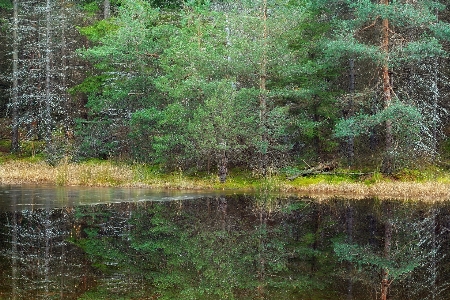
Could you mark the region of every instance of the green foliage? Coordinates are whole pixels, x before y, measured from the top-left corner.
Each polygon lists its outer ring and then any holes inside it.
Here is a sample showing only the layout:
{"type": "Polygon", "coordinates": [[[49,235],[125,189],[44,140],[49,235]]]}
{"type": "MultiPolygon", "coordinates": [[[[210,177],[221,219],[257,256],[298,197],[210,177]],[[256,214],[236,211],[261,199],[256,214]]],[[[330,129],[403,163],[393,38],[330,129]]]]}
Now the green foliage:
{"type": "Polygon", "coordinates": [[[358,114],[350,118],[341,120],[336,126],[335,131],[335,136],[339,138],[354,137],[370,134],[371,130],[378,126],[383,124],[388,120],[392,121],[393,134],[398,142],[398,147],[397,151],[406,151],[412,148],[409,146],[413,145],[420,146],[421,142],[421,127],[423,123],[423,119],[422,115],[418,109],[412,106],[403,103],[399,101],[396,101],[387,108],[375,114],[370,115],[362,114],[358,114]]]}
{"type": "Polygon", "coordinates": [[[99,42],[103,40],[106,36],[114,34],[119,30],[119,27],[113,19],[103,19],[90,26],[79,28],[79,32],[90,40],[94,42],[99,42]]]}
{"type": "MultiPolygon", "coordinates": [[[[336,126],[336,136],[347,137],[356,137],[370,133],[373,139],[375,134],[382,137],[387,132],[382,132],[382,123],[388,120],[392,120],[394,131],[394,149],[389,149],[390,153],[385,153],[385,157],[391,157],[400,166],[410,163],[413,158],[420,155],[433,153],[434,141],[430,133],[439,121],[435,113],[423,107],[431,106],[439,92],[434,86],[432,73],[440,71],[430,68],[430,62],[447,55],[444,43],[447,37],[448,25],[442,21],[441,13],[446,7],[439,1],[391,1],[387,4],[366,0],[356,1],[330,1],[329,8],[337,14],[331,20],[333,31],[325,44],[325,52],[330,59],[342,63],[343,73],[347,74],[348,59],[353,59],[359,67],[356,76],[356,91],[352,91],[352,107],[342,107],[348,114],[336,126]],[[395,81],[390,94],[396,96],[405,104],[394,103],[394,108],[383,109],[378,106],[384,101],[391,101],[382,98],[383,90],[379,84],[382,80],[378,71],[380,67],[387,68],[391,79],[395,81]],[[381,19],[388,20],[389,28],[400,35],[387,35],[383,41],[380,35],[382,28],[381,19]],[[412,65],[419,66],[421,79],[414,82],[415,75],[405,72],[412,65]],[[362,99],[354,97],[359,87],[366,96],[362,99]],[[376,87],[371,89],[374,94],[369,97],[368,86],[376,87]],[[383,42],[389,42],[389,48],[383,48],[383,42]]],[[[360,139],[351,140],[357,145],[360,139]]],[[[366,154],[366,149],[361,150],[366,154]]]]}
{"type": "MultiPolygon", "coordinates": [[[[101,12],[103,4],[104,4],[104,0],[77,0],[77,4],[81,6],[81,7],[85,13],[92,17],[101,12]]],[[[120,6],[123,1],[121,0],[110,0],[110,4],[113,9],[120,7],[120,6]]]]}
{"type": "Polygon", "coordinates": [[[10,0],[0,0],[0,8],[7,9],[11,9],[13,8],[12,3],[12,1],[10,0]]]}
{"type": "Polygon", "coordinates": [[[162,8],[175,9],[182,7],[182,6],[184,3],[184,1],[182,0],[149,0],[149,4],[150,3],[152,7],[162,8]]]}
{"type": "Polygon", "coordinates": [[[75,131],[76,143],[78,143],[78,147],[76,156],[83,159],[88,158],[99,158],[106,159],[121,154],[125,147],[127,142],[126,135],[126,129],[124,134],[120,128],[122,125],[112,118],[107,118],[97,117],[89,120],[78,119],[75,131]]]}
{"type": "Polygon", "coordinates": [[[431,25],[430,29],[431,29],[435,37],[439,38],[440,40],[449,41],[450,39],[450,24],[440,21],[441,22],[437,22],[431,25]]]}
{"type": "Polygon", "coordinates": [[[446,51],[444,49],[442,44],[434,37],[424,37],[422,39],[408,43],[408,44],[403,50],[402,56],[393,58],[393,63],[401,66],[402,64],[415,61],[420,62],[427,58],[432,58],[441,57],[446,55],[446,51]]]}
{"type": "Polygon", "coordinates": [[[88,1],[83,1],[84,3],[82,4],[83,10],[89,14],[93,15],[94,14],[100,11],[100,5],[99,1],[92,1],[86,0],[88,1]]]}
{"type": "Polygon", "coordinates": [[[191,142],[188,146],[188,151],[191,155],[191,158],[198,162],[198,165],[206,165],[209,159],[211,164],[216,165],[224,155],[234,164],[245,165],[246,161],[245,152],[251,149],[254,138],[256,138],[249,132],[256,127],[257,121],[257,114],[251,113],[253,104],[248,98],[241,97],[234,87],[234,83],[229,81],[224,80],[206,86],[204,93],[206,99],[193,113],[192,119],[189,123],[187,130],[191,142]]]}
{"type": "MultiPolygon", "coordinates": [[[[354,107],[341,107],[342,90],[347,89],[346,70],[349,57],[356,60],[360,86],[377,86],[368,78],[376,78],[379,66],[385,63],[399,73],[403,67],[446,55],[442,41],[448,37],[447,23],[437,20],[436,13],[446,8],[436,1],[395,1],[387,5],[365,0],[302,1],[268,2],[269,15],[264,19],[258,1],[227,2],[195,1],[126,1],[116,4],[114,17],[79,29],[95,45],[78,53],[92,63],[96,70],[81,84],[71,89],[71,93],[85,93],[88,97],[87,107],[91,113],[104,116],[120,115],[122,126],[126,127],[133,157],[136,161],[167,164],[168,169],[212,170],[226,156],[230,165],[258,168],[255,157],[267,159],[270,167],[280,167],[306,157],[312,161],[326,159],[337,154],[339,139],[361,136],[380,128],[384,121],[400,117],[393,125],[397,153],[404,153],[405,160],[413,151],[426,148],[429,141],[430,119],[426,110],[399,95],[408,105],[395,102],[387,109],[375,113],[366,91],[361,92],[362,97],[355,100],[354,107]],[[389,58],[380,49],[379,18],[388,18],[397,35],[391,43],[389,58]],[[344,119],[348,113],[354,117],[344,119]]],[[[99,7],[100,1],[89,1],[84,3],[99,7]]],[[[125,136],[111,129],[110,136],[125,136]]],[[[109,150],[118,146],[105,141],[109,150]]],[[[92,151],[103,156],[105,151],[92,151]]],[[[82,139],[89,135],[78,135],[82,139]]]]}
{"type": "Polygon", "coordinates": [[[110,77],[110,76],[106,74],[101,74],[103,75],[91,75],[86,77],[82,83],[75,86],[69,89],[68,92],[73,95],[74,94],[79,93],[92,94],[97,93],[101,91],[102,87],[105,83],[110,77]]]}
{"type": "Polygon", "coordinates": [[[179,160],[181,154],[185,152],[186,146],[189,142],[185,134],[188,122],[187,110],[182,105],[174,103],[168,106],[163,110],[159,110],[155,108],[151,108],[135,112],[132,116],[131,123],[132,130],[130,134],[132,141],[132,146],[133,156],[140,161],[147,162],[159,163],[163,162],[173,166],[180,167],[184,166],[183,162],[179,160]]]}

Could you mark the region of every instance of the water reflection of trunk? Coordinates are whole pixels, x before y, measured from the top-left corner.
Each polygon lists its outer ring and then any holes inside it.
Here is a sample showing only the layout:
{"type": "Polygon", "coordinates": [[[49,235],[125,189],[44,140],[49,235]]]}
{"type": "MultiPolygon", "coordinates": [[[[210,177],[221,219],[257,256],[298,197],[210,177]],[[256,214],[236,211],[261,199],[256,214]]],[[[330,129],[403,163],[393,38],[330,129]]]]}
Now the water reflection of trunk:
{"type": "Polygon", "coordinates": [[[50,253],[51,241],[51,227],[50,229],[51,224],[50,215],[51,213],[48,201],[46,204],[45,214],[44,225],[44,231],[45,245],[44,256],[43,261],[44,259],[44,277],[45,291],[46,295],[49,295],[50,290],[49,289],[49,285],[50,279],[49,275],[50,271],[50,261],[51,257],[50,253]]]}
{"type": "Polygon", "coordinates": [[[266,270],[265,247],[265,243],[267,228],[267,214],[263,209],[259,209],[259,234],[258,257],[258,267],[257,271],[259,283],[258,288],[257,286],[258,297],[265,300],[265,276],[266,270]]]}
{"type": "MultiPolygon", "coordinates": [[[[352,245],[353,241],[353,231],[354,211],[353,206],[349,203],[347,203],[346,212],[346,219],[347,243],[352,245]]],[[[347,262],[348,283],[347,290],[347,299],[349,300],[353,299],[353,280],[352,275],[353,267],[353,263],[349,262],[347,262]]]]}
{"type": "MultiPolygon", "coordinates": [[[[321,235],[321,223],[322,221],[321,204],[317,205],[313,212],[314,228],[314,240],[312,244],[313,251],[315,254],[318,250],[320,240],[319,238],[321,235]]],[[[317,271],[319,267],[318,264],[317,255],[313,255],[312,257],[311,266],[311,273],[313,274],[317,271]]]]}
{"type": "Polygon", "coordinates": [[[66,261],[65,244],[63,243],[62,245],[60,261],[61,261],[60,277],[59,286],[59,293],[60,299],[64,299],[64,287],[65,283],[64,279],[66,275],[65,265],[66,261]]]}
{"type": "MultiPolygon", "coordinates": [[[[383,257],[387,262],[390,258],[392,239],[393,224],[392,223],[392,210],[390,202],[386,202],[385,209],[385,213],[384,236],[384,244],[383,257]]],[[[384,266],[382,269],[381,282],[381,300],[387,300],[389,290],[390,282],[390,276],[388,267],[384,266]]]]}
{"type": "Polygon", "coordinates": [[[219,208],[221,215],[221,228],[224,233],[227,229],[226,223],[227,215],[227,201],[225,197],[224,196],[220,196],[219,199],[219,208]]]}
{"type": "Polygon", "coordinates": [[[18,296],[18,290],[17,283],[18,275],[17,277],[18,265],[18,260],[19,256],[18,251],[18,223],[16,210],[17,208],[17,198],[14,193],[12,196],[12,206],[13,210],[12,217],[12,242],[11,257],[12,263],[11,261],[12,273],[12,295],[11,299],[15,300],[18,296]]]}
{"type": "Polygon", "coordinates": [[[431,290],[432,288],[431,295],[431,299],[434,300],[436,299],[438,293],[437,290],[437,273],[438,275],[437,268],[437,256],[436,254],[438,250],[437,244],[436,231],[437,230],[436,221],[437,210],[436,208],[432,208],[431,213],[432,214],[431,219],[432,217],[431,238],[432,247],[431,256],[431,290]]]}

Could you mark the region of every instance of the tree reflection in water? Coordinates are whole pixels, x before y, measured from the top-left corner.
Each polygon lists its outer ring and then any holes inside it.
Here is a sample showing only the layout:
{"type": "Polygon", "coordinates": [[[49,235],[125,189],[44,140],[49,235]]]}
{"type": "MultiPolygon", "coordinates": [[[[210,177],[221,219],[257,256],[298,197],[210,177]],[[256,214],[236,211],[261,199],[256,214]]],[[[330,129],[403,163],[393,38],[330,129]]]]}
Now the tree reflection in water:
{"type": "Polygon", "coordinates": [[[80,206],[69,208],[18,210],[1,213],[1,297],[13,299],[296,299],[448,299],[449,246],[450,206],[446,203],[431,204],[423,202],[382,201],[374,199],[353,200],[336,198],[325,201],[303,198],[272,196],[262,194],[251,196],[245,195],[201,197],[197,199],[161,202],[155,201],[129,202],[80,206]]]}

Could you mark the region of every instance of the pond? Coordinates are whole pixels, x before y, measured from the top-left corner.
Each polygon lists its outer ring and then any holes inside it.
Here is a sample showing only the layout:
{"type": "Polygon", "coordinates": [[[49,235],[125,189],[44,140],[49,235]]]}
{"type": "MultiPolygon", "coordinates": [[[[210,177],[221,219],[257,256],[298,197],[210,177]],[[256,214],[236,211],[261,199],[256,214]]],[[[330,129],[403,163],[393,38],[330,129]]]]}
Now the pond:
{"type": "Polygon", "coordinates": [[[450,259],[449,255],[450,205],[446,202],[405,201],[395,200],[329,198],[325,200],[303,197],[263,194],[229,194],[173,192],[142,189],[25,187],[3,186],[0,190],[0,299],[352,299],[357,300],[382,299],[383,295],[388,299],[450,299],[450,259]]]}

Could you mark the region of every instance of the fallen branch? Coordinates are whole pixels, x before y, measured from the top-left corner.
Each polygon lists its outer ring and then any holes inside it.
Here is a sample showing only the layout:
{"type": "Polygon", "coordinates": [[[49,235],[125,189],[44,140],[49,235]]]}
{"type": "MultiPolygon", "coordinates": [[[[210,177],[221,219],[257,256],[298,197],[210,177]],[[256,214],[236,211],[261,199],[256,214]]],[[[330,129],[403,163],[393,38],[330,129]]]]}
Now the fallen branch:
{"type": "Polygon", "coordinates": [[[354,172],[350,173],[346,172],[332,172],[335,168],[335,164],[334,163],[324,164],[320,163],[320,164],[314,167],[311,167],[311,166],[307,164],[309,168],[305,170],[301,171],[296,174],[289,177],[287,179],[292,181],[293,180],[297,178],[302,176],[317,175],[340,175],[361,176],[373,174],[373,172],[366,173],[360,172],[354,172]]]}

